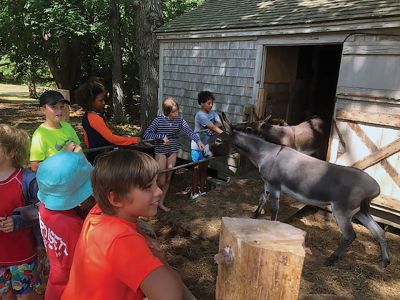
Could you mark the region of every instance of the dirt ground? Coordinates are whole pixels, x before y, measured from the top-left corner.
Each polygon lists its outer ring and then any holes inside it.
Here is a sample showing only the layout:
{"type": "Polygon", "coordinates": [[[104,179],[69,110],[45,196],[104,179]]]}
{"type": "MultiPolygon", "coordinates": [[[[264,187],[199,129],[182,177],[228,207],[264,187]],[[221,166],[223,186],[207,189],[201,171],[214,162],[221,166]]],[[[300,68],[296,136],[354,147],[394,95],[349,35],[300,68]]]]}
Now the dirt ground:
{"type": "MultiPolygon", "coordinates": [[[[189,200],[189,191],[192,169],[180,169],[175,175],[165,204],[172,208],[170,213],[159,212],[157,216],[149,220],[156,230],[158,238],[166,252],[168,261],[178,270],[186,284],[197,298],[207,300],[215,298],[215,285],[217,274],[217,266],[212,259],[218,251],[218,244],[221,216],[249,218],[256,207],[258,196],[262,189],[261,181],[256,173],[245,174],[238,178],[234,178],[226,186],[215,189],[196,201],[189,200]]],[[[324,210],[315,208],[305,208],[287,220],[287,215],[296,210],[296,203],[287,198],[281,204],[280,219],[307,232],[306,239],[306,254],[303,270],[300,294],[303,299],[316,294],[329,294],[347,297],[351,299],[400,299],[400,237],[395,230],[387,230],[386,235],[392,262],[386,269],[382,269],[379,264],[380,255],[378,247],[368,230],[358,224],[354,225],[357,237],[346,254],[332,267],[323,266],[324,260],[336,247],[340,239],[338,228],[330,213],[324,210]]],[[[30,133],[42,122],[36,102],[28,101],[17,101],[6,97],[0,92],[0,122],[13,124],[25,129],[30,133]]],[[[81,132],[80,121],[81,112],[73,111],[71,121],[77,132],[81,132]]]]}

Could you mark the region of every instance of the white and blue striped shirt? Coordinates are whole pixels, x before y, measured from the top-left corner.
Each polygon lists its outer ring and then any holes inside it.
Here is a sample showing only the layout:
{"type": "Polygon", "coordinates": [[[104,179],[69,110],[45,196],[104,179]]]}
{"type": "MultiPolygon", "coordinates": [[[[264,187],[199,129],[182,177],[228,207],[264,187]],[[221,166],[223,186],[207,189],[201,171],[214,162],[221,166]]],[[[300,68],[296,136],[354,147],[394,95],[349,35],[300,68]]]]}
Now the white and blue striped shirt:
{"type": "Polygon", "coordinates": [[[193,141],[197,143],[199,139],[198,135],[192,131],[187,122],[183,118],[180,113],[177,118],[173,119],[169,118],[163,114],[161,114],[154,119],[150,125],[146,130],[143,135],[143,139],[148,139],[155,140],[155,153],[168,155],[179,150],[181,146],[179,142],[179,133],[182,131],[193,141]],[[164,145],[163,140],[166,135],[169,140],[169,145],[164,145]]]}

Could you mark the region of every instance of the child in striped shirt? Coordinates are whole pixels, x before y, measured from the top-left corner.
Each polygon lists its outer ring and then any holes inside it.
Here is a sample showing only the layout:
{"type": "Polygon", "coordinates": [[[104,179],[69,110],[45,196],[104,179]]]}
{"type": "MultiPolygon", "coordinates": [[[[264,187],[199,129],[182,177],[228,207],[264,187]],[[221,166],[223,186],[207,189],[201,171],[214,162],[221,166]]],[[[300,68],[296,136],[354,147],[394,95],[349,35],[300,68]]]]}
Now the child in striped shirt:
{"type": "MultiPolygon", "coordinates": [[[[179,112],[179,105],[175,98],[167,97],[162,104],[163,113],[155,118],[147,129],[143,135],[143,139],[150,139],[155,140],[155,159],[158,163],[161,170],[174,167],[176,164],[177,153],[181,146],[179,142],[179,133],[182,131],[193,141],[198,145],[199,149],[204,150],[204,146],[197,135],[190,128],[179,112]]],[[[171,210],[163,204],[169,187],[172,175],[172,172],[159,174],[157,182],[163,193],[159,203],[160,208],[165,211],[171,210]]]]}

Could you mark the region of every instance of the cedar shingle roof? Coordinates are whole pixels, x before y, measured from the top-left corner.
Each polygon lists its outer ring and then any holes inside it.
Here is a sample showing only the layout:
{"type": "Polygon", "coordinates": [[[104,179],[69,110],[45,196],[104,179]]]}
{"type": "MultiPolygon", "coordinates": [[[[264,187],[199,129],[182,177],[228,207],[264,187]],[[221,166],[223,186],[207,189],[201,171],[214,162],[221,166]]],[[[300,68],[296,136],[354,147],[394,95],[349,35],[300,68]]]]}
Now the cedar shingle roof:
{"type": "Polygon", "coordinates": [[[377,19],[385,17],[400,16],[400,0],[263,0],[208,0],[204,4],[166,24],[159,28],[156,32],[179,32],[232,29],[239,29],[288,25],[319,23],[324,23],[332,21],[342,21],[364,19],[377,19]]]}

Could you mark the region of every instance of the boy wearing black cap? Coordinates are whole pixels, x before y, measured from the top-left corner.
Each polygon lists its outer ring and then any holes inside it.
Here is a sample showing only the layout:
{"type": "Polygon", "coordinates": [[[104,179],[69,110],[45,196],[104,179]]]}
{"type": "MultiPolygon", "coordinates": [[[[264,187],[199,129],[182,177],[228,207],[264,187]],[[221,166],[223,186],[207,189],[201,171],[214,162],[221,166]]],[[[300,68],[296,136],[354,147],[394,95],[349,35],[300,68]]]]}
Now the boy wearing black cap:
{"type": "Polygon", "coordinates": [[[46,116],[45,122],[38,127],[33,134],[30,152],[30,165],[32,170],[36,171],[41,161],[61,151],[67,150],[76,152],[81,151],[80,145],[80,141],[74,129],[69,123],[62,121],[63,117],[64,105],[69,104],[68,100],[64,99],[63,95],[57,91],[51,90],[43,93],[39,98],[40,111],[46,116]]]}

